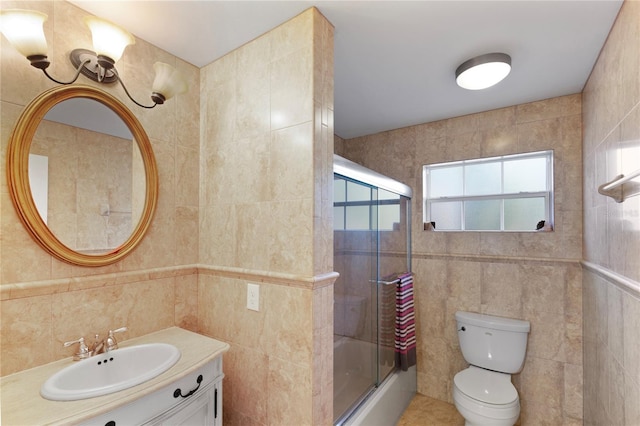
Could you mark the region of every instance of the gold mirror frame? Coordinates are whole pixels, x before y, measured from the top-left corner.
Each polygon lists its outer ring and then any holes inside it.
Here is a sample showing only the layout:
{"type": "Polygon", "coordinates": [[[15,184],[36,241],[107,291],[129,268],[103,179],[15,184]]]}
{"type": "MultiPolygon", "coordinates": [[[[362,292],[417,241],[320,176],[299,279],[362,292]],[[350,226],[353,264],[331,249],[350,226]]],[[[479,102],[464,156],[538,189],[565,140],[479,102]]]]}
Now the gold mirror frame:
{"type": "Polygon", "coordinates": [[[158,196],[158,174],[156,162],[149,139],[141,124],[134,115],[121,101],[109,94],[91,86],[81,85],[60,86],[47,90],[34,99],[25,109],[19,118],[10,138],[7,153],[7,176],[10,195],[15,208],[22,222],[36,242],[45,250],[56,258],[74,265],[93,267],[108,265],[117,262],[129,254],[141,241],[150,225],[156,208],[158,196]],[[110,108],[125,122],[138,145],[144,165],[146,182],[145,197],[145,204],[138,224],[128,239],[119,247],[107,253],[98,255],[90,255],[77,252],[64,244],[55,236],[44,222],[37,209],[31,193],[28,170],[29,154],[32,140],[42,119],[52,107],[65,100],[78,97],[96,100],[110,108]]]}

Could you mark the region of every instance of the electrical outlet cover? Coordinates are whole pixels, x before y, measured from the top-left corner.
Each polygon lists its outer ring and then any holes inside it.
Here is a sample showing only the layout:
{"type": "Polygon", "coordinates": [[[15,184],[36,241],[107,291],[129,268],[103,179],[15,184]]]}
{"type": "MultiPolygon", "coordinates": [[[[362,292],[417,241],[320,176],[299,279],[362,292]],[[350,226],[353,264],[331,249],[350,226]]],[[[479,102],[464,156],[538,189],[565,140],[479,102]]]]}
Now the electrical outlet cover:
{"type": "Polygon", "coordinates": [[[247,309],[253,310],[255,311],[259,311],[259,285],[257,284],[247,283],[247,309]]]}

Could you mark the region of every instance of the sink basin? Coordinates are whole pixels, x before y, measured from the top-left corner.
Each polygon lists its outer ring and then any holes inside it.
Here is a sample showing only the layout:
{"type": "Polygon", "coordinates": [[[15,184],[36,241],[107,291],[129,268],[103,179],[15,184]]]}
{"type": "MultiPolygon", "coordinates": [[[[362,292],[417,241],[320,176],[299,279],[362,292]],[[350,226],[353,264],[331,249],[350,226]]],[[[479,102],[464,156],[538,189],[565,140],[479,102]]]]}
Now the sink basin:
{"type": "Polygon", "coordinates": [[[149,380],[163,373],[173,366],[181,357],[180,350],[173,345],[161,343],[154,343],[122,348],[79,361],[61,370],[50,377],[43,385],[40,392],[43,397],[50,400],[65,401],[85,399],[105,395],[129,388],[149,380]]]}

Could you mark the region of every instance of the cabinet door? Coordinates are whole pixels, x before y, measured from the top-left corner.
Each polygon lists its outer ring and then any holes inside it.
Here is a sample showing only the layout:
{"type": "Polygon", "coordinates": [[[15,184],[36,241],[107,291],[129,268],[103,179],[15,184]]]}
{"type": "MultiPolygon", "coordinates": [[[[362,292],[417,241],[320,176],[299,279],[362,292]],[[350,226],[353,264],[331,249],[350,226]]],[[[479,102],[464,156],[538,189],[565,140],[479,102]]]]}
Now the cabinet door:
{"type": "Polygon", "coordinates": [[[152,420],[148,425],[187,426],[218,426],[222,425],[221,411],[218,398],[220,397],[217,384],[202,392],[190,397],[191,401],[185,401],[170,411],[152,420]]]}

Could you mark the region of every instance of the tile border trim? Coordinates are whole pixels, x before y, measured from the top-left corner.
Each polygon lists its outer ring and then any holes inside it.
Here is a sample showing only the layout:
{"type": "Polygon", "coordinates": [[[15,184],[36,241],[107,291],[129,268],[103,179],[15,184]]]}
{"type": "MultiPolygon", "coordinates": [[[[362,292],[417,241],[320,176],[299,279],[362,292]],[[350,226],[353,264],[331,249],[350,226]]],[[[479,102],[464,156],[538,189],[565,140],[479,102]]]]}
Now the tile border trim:
{"type": "Polygon", "coordinates": [[[34,281],[22,283],[5,284],[0,286],[0,300],[7,300],[39,296],[104,287],[161,279],[201,274],[251,280],[258,282],[312,289],[322,288],[333,284],[339,275],[336,271],[314,276],[303,276],[265,271],[250,270],[239,268],[215,266],[196,264],[157,268],[142,270],[111,273],[47,280],[34,281]]]}
{"type": "Polygon", "coordinates": [[[629,293],[633,296],[640,298],[640,282],[621,275],[611,270],[600,265],[583,260],[580,262],[583,268],[598,275],[627,293],[629,293]]]}
{"type": "Polygon", "coordinates": [[[313,290],[332,285],[339,276],[339,272],[333,272],[312,276],[306,276],[265,271],[261,271],[231,267],[204,265],[198,265],[198,273],[203,275],[218,276],[237,279],[251,280],[256,282],[312,289],[313,290]]]}
{"type": "Polygon", "coordinates": [[[578,259],[544,258],[519,257],[492,255],[480,255],[458,254],[424,253],[414,253],[412,256],[413,259],[433,259],[475,262],[511,263],[525,264],[546,265],[566,264],[564,265],[579,265],[582,261],[578,259]]]}

